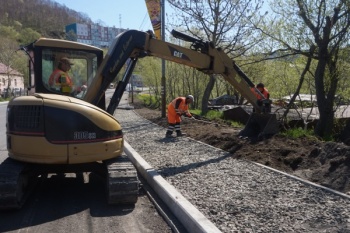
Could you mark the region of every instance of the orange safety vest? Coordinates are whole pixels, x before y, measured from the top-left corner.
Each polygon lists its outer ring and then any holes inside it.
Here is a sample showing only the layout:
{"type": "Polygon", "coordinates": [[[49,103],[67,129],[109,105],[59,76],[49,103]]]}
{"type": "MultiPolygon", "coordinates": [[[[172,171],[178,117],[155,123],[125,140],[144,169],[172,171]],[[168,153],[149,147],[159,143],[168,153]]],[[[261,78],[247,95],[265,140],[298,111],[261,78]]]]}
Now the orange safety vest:
{"type": "Polygon", "coordinates": [[[71,93],[73,84],[72,80],[69,75],[65,72],[59,69],[55,69],[57,70],[54,70],[49,79],[49,86],[59,91],[67,93],[71,93]]]}
{"type": "Polygon", "coordinates": [[[173,124],[181,122],[181,115],[185,115],[189,117],[193,117],[192,116],[188,110],[189,108],[187,103],[186,105],[186,98],[184,97],[179,97],[175,99],[168,105],[168,122],[173,124]],[[180,104],[177,107],[176,104],[178,100],[181,100],[180,104]]]}
{"type": "MultiPolygon", "coordinates": [[[[261,95],[256,91],[255,87],[252,87],[251,90],[254,94],[258,100],[262,100],[263,99],[261,95]]],[[[269,99],[269,94],[268,90],[264,87],[263,91],[261,92],[263,95],[265,99],[269,99]]]]}

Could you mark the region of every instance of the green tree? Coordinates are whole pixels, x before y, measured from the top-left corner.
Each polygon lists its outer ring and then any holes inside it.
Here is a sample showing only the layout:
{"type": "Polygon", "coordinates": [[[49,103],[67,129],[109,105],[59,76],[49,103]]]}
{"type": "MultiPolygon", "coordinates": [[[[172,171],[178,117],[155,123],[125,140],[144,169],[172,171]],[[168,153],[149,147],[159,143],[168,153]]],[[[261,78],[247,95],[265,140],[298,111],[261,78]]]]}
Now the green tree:
{"type": "MultiPolygon", "coordinates": [[[[177,11],[176,13],[179,20],[171,23],[174,27],[186,32],[185,34],[191,34],[195,37],[206,41],[210,41],[216,46],[220,47],[234,59],[246,53],[257,41],[254,36],[251,22],[254,17],[257,22],[260,18],[259,11],[263,2],[259,1],[241,0],[232,1],[230,0],[210,0],[206,1],[188,0],[176,1],[178,0],[167,0],[177,11]]],[[[209,110],[207,104],[211,93],[214,88],[217,77],[215,75],[211,75],[202,97],[202,113],[205,113],[209,110]]]]}
{"type": "Polygon", "coordinates": [[[13,40],[17,40],[19,36],[19,34],[14,27],[10,26],[4,26],[0,25],[0,33],[1,37],[7,38],[13,40]]]}
{"type": "Polygon", "coordinates": [[[18,38],[19,43],[23,45],[28,44],[40,38],[41,35],[37,32],[30,28],[26,28],[22,30],[21,29],[19,36],[19,40],[18,38]]]}
{"type": "Polygon", "coordinates": [[[77,41],[77,37],[76,33],[72,30],[70,30],[66,35],[66,39],[72,41],[77,41]]]}
{"type": "Polygon", "coordinates": [[[326,138],[331,138],[334,122],[334,103],[335,97],[341,77],[339,70],[340,55],[340,51],[346,47],[349,40],[350,14],[350,1],[346,0],[282,0],[274,0],[272,8],[275,14],[274,18],[267,23],[269,30],[263,29],[261,30],[272,39],[273,47],[285,52],[289,52],[290,55],[301,54],[308,58],[309,62],[305,63],[305,68],[301,76],[301,80],[307,72],[312,72],[317,99],[320,118],[315,128],[316,135],[326,138]],[[315,70],[310,69],[312,63],[311,60],[315,60],[315,70]]]}

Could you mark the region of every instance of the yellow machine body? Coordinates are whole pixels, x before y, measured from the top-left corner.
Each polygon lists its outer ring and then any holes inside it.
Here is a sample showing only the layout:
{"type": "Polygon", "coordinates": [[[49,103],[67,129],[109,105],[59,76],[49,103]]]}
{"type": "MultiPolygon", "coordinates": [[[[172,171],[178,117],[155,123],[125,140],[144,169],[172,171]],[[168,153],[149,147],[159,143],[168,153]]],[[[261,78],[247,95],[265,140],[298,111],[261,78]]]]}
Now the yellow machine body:
{"type": "Polygon", "coordinates": [[[24,96],[12,99],[8,105],[8,117],[7,134],[9,157],[24,162],[50,164],[68,164],[85,163],[105,160],[117,157],[123,152],[123,138],[121,127],[116,119],[111,115],[97,107],[84,101],[71,97],[52,94],[36,94],[32,96],[24,96]]]}

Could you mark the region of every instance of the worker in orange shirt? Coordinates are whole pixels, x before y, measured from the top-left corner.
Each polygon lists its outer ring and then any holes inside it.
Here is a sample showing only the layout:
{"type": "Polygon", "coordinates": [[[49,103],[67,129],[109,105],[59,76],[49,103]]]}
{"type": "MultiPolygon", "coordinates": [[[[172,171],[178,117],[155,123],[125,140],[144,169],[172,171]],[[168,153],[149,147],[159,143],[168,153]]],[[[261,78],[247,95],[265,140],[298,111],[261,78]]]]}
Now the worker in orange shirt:
{"type": "Polygon", "coordinates": [[[57,69],[54,70],[50,76],[49,81],[49,86],[53,89],[62,93],[68,95],[73,91],[73,83],[72,79],[69,75],[68,72],[73,64],[67,57],[62,57],[59,61],[57,69]]]}
{"type": "Polygon", "coordinates": [[[180,125],[181,121],[181,116],[185,116],[191,118],[193,118],[189,111],[189,104],[193,103],[195,98],[191,95],[189,95],[185,97],[178,97],[172,101],[171,102],[168,106],[168,128],[166,134],[166,138],[172,137],[172,134],[175,129],[177,136],[178,137],[187,135],[183,133],[182,134],[180,125]]]}
{"type": "Polygon", "coordinates": [[[266,89],[263,83],[260,83],[255,86],[257,87],[252,87],[251,89],[257,99],[257,105],[260,106],[263,112],[271,112],[271,104],[269,91],[266,89]]]}

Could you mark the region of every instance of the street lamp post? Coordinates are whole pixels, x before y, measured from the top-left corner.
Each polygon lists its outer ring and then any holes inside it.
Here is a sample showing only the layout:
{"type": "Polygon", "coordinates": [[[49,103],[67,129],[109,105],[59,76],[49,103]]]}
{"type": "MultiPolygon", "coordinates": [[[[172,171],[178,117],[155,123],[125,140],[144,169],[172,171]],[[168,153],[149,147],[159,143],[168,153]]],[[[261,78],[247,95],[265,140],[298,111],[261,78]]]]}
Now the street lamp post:
{"type": "MultiPolygon", "coordinates": [[[[161,113],[163,118],[166,117],[166,89],[165,70],[165,61],[166,60],[162,59],[162,70],[161,85],[162,103],[162,109],[161,113]]],[[[161,6],[161,38],[164,42],[165,40],[165,0],[160,0],[161,6]]]]}

